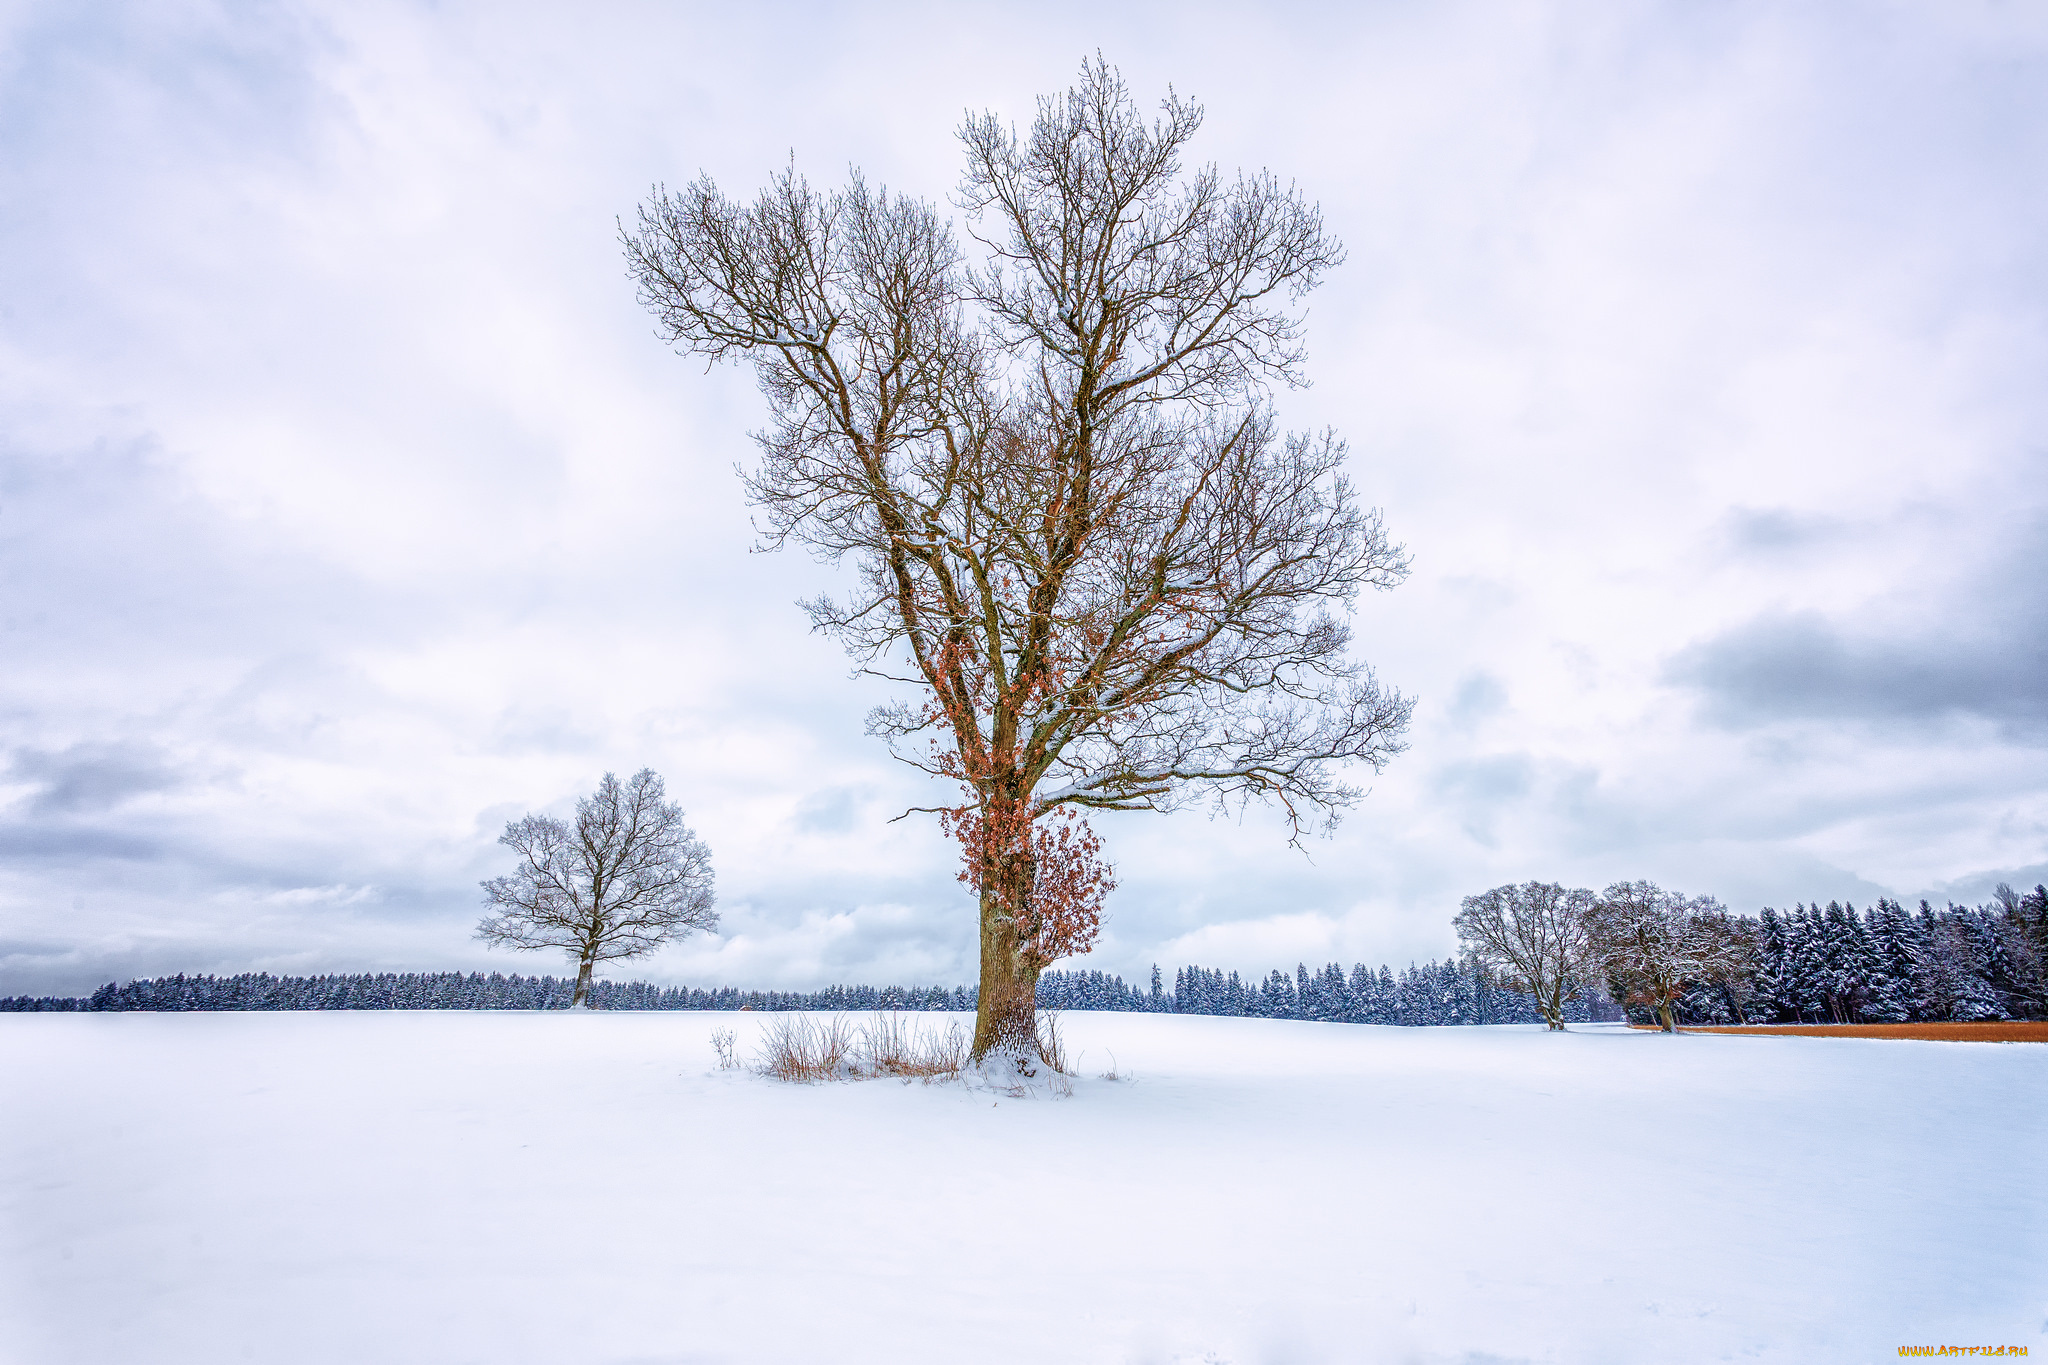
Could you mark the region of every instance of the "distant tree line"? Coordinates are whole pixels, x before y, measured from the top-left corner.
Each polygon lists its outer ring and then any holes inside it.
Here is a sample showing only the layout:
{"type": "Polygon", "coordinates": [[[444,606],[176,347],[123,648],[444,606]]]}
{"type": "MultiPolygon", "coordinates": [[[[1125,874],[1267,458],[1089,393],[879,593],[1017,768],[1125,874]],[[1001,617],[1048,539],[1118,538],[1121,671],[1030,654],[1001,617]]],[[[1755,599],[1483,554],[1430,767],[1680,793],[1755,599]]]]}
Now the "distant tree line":
{"type": "Polygon", "coordinates": [[[1850,904],[1804,905],[1785,912],[1767,908],[1756,917],[1735,917],[1743,948],[1739,970],[1688,983],[1676,1003],[1680,1020],[1693,1023],[1762,1022],[1858,1023],[2048,1019],[2048,887],[2040,886],[2022,896],[2001,885],[1995,901],[1976,908],[1953,905],[1937,911],[1924,899],[1913,913],[1896,901],[1882,899],[1863,913],[1850,904]]]}
{"type": "MultiPolygon", "coordinates": [[[[1277,969],[1262,980],[1245,981],[1237,974],[1193,967],[1184,969],[1176,977],[1175,1009],[1181,1013],[1296,1019],[1401,1026],[1537,1023],[1541,1018],[1534,995],[1503,986],[1472,957],[1412,965],[1397,976],[1384,964],[1376,971],[1361,962],[1347,973],[1335,962],[1315,972],[1299,965],[1293,977],[1277,969]]],[[[1567,1022],[1619,1021],[1622,1012],[1593,986],[1564,1007],[1567,1022]]]]}
{"type": "MultiPolygon", "coordinates": [[[[1178,969],[1169,992],[1156,966],[1148,990],[1127,985],[1121,977],[1094,971],[1048,971],[1040,977],[1037,1004],[1040,1009],[1084,1009],[1193,1014],[1405,1026],[1419,1026],[1537,1022],[1540,1018],[1533,995],[1501,986],[1473,957],[1410,966],[1398,976],[1384,965],[1376,970],[1360,962],[1347,971],[1336,962],[1315,970],[1299,963],[1293,973],[1276,969],[1262,978],[1194,966],[1178,969]]],[[[1622,1011],[1594,986],[1566,1009],[1568,1021],[1620,1020],[1622,1011]]]]}
{"type": "MultiPolygon", "coordinates": [[[[576,994],[577,978],[451,972],[354,974],[293,977],[254,972],[223,977],[184,974],[105,985],[88,997],[0,998],[0,1011],[283,1011],[306,1010],[544,1010],[569,1008],[576,994]]],[[[691,988],[600,980],[590,983],[586,1002],[591,1008],[615,1010],[973,1010],[973,992],[960,989],[840,986],[807,993],[691,988]]]]}
{"type": "Polygon", "coordinates": [[[1656,1023],[1668,1031],[1687,1023],[1864,1023],[2048,1019],[2048,886],[2023,895],[2000,883],[1991,902],[1974,908],[1950,904],[1938,911],[1923,899],[1916,914],[1886,898],[1865,912],[1842,902],[1763,909],[1756,917],[1732,914],[1711,897],[1682,895],[1647,881],[1619,882],[1600,893],[1533,881],[1466,897],[1453,924],[1481,982],[1535,999],[1548,1026],[1560,1029],[1572,999],[1597,984],[1636,1023],[1656,1023]]]}
{"type": "MultiPolygon", "coordinates": [[[[2048,1019],[2048,887],[2020,895],[2001,885],[1993,902],[1977,907],[1920,905],[1916,913],[1889,899],[1863,911],[1839,901],[1743,917],[1711,908],[1690,917],[1711,930],[1712,953],[1671,953],[1670,986],[1650,995],[1626,973],[1588,958],[1559,998],[1562,1023],[1617,1019],[1655,1022],[1663,999],[1679,1023],[1890,1022],[2048,1019]]],[[[1044,971],[1036,984],[1038,1008],[1198,1014],[1407,1026],[1533,1023],[1545,1018],[1536,994],[1509,983],[1507,974],[1472,953],[1395,972],[1362,964],[1270,971],[1263,979],[1194,966],[1178,969],[1168,990],[1157,966],[1143,988],[1101,971],[1044,971]]],[[[0,1012],[405,1009],[532,1010],[568,1008],[577,989],[574,978],[470,973],[394,973],[285,977],[256,973],[223,977],[184,974],[105,985],[88,997],[0,997],[0,1012]]],[[[974,988],[833,986],[813,993],[694,988],[598,980],[588,988],[588,1005],[599,1010],[972,1011],[978,1002],[974,988]]]]}
{"type": "MultiPolygon", "coordinates": [[[[1037,983],[1038,1008],[1198,1014],[1416,1026],[1532,1022],[1538,1018],[1533,997],[1492,985],[1474,960],[1413,965],[1399,975],[1359,963],[1348,973],[1335,962],[1315,972],[1300,964],[1292,974],[1277,969],[1261,979],[1197,967],[1180,968],[1169,992],[1156,966],[1148,988],[1133,987],[1119,976],[1098,971],[1045,971],[1037,983]]],[[[254,972],[225,977],[181,974],[105,985],[88,997],[0,997],[0,1011],[532,1010],[568,1008],[575,992],[574,978],[450,972],[364,974],[286,977],[254,972]]],[[[588,987],[587,1004],[598,1010],[971,1011],[977,1006],[974,988],[836,986],[808,993],[674,987],[598,980],[588,987]]],[[[1577,1002],[1573,1019],[1619,1018],[1619,1010],[1598,996],[1577,1002]]]]}

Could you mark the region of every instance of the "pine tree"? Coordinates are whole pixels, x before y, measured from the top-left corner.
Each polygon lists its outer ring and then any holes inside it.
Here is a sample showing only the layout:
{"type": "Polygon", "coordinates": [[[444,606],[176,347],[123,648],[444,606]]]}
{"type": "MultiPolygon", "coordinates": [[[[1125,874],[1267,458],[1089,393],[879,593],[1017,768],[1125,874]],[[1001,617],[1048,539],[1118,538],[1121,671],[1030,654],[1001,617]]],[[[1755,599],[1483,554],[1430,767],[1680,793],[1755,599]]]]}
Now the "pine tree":
{"type": "Polygon", "coordinates": [[[1758,1007],[1767,1022],[1786,1022],[1794,1016],[1794,995],[1787,941],[1787,926],[1775,909],[1766,906],[1759,915],[1759,947],[1756,979],[1758,1007]]]}
{"type": "Polygon", "coordinates": [[[1350,1020],[1353,1012],[1346,975],[1340,964],[1333,962],[1326,965],[1321,972],[1320,994],[1324,1011],[1324,1018],[1332,1022],[1346,1022],[1350,1020]]]}
{"type": "Polygon", "coordinates": [[[2009,887],[2000,887],[2008,901],[2001,924],[2013,966],[2015,1012],[2032,1019],[2048,1019],[2048,886],[2038,885],[2033,891],[2022,896],[2012,894],[2009,887]]]}
{"type": "Polygon", "coordinates": [[[1826,990],[1827,967],[1825,955],[1823,920],[1817,906],[1811,909],[1801,902],[1787,923],[1787,966],[1791,989],[1790,1003],[1796,1019],[1801,1022],[1819,1022],[1828,1009],[1826,990]]]}
{"type": "Polygon", "coordinates": [[[1936,1018],[1966,1022],[2005,1018],[2005,1012],[1985,976],[1966,922],[1967,912],[1952,904],[1937,915],[1922,901],[1922,917],[1927,927],[1930,993],[1936,1018]]]}
{"type": "Polygon", "coordinates": [[[1862,1010],[1870,997],[1873,960],[1859,915],[1853,903],[1845,904],[1837,914],[1831,900],[1828,925],[1832,942],[1831,983],[1843,1023],[1860,1023],[1862,1010]]]}
{"type": "Polygon", "coordinates": [[[1378,995],[1378,977],[1365,963],[1354,964],[1349,983],[1349,1009],[1346,1017],[1352,1022],[1362,1024],[1373,1024],[1379,1022],[1375,1012],[1378,995]]]}
{"type": "Polygon", "coordinates": [[[1873,1022],[1902,1022],[1911,1019],[1916,992],[1914,955],[1902,929],[1903,914],[1895,904],[1882,899],[1867,913],[1865,931],[1871,958],[1871,982],[1870,997],[1863,1010],[1863,1017],[1873,1022]]]}
{"type": "Polygon", "coordinates": [[[2016,981],[2012,962],[1997,930],[1997,923],[1987,907],[1974,912],[1966,910],[1959,912],[1963,936],[1971,948],[1978,974],[2000,1018],[2010,1018],[2016,981]]]}
{"type": "Polygon", "coordinates": [[[1264,983],[1264,1006],[1261,1012],[1265,1017],[1283,1019],[1299,1018],[1298,1005],[1294,983],[1287,974],[1275,968],[1264,983]]]}
{"type": "Polygon", "coordinates": [[[1325,1017],[1319,978],[1311,978],[1304,963],[1298,963],[1296,971],[1296,985],[1295,996],[1297,1012],[1296,1017],[1307,1020],[1321,1020],[1325,1017]]]}

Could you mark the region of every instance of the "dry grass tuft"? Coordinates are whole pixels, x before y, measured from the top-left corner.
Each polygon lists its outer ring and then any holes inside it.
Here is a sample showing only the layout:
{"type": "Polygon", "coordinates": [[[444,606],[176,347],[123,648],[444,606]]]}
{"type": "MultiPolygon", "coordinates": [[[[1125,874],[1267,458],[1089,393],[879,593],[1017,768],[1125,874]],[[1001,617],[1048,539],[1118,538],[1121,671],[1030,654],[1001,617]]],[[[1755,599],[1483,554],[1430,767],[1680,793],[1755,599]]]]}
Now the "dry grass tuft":
{"type": "Polygon", "coordinates": [[[898,1014],[878,1014],[857,1030],[839,1014],[825,1017],[801,1012],[777,1016],[767,1027],[754,1068],[759,1074],[794,1083],[886,1077],[932,1081],[957,1075],[967,1067],[970,1037],[956,1020],[942,1034],[920,1027],[898,1014]]]}
{"type": "Polygon", "coordinates": [[[715,1029],[710,1036],[710,1040],[717,1054],[719,1070],[735,1069],[738,1064],[735,1056],[736,1034],[733,1029],[715,1029]]]}
{"type": "Polygon", "coordinates": [[[1074,1074],[1064,1050],[1064,1041],[1059,1029],[1058,1010],[1041,1011],[1037,1016],[1038,1047],[1041,1058],[1054,1072],[1064,1075],[1074,1074]]]}
{"type": "Polygon", "coordinates": [[[957,1021],[951,1023],[944,1034],[935,1034],[912,1024],[902,1014],[877,1014],[861,1031],[857,1070],[867,1075],[931,1079],[958,1074],[966,1065],[969,1047],[968,1035],[957,1021]]]}
{"type": "Polygon", "coordinates": [[[855,1042],[852,1031],[842,1017],[835,1015],[821,1019],[808,1013],[778,1015],[766,1028],[755,1070],[764,1075],[788,1082],[811,1083],[839,1078],[849,1072],[855,1042]]]}
{"type": "MultiPolygon", "coordinates": [[[[888,1077],[929,1082],[959,1077],[970,1069],[970,1033],[956,1020],[941,1033],[899,1013],[878,1013],[856,1030],[844,1017],[797,1012],[777,1015],[766,1027],[753,1069],[766,1077],[797,1083],[888,1077]]],[[[1045,1080],[1053,1095],[1070,1098],[1075,1068],[1067,1056],[1056,1010],[1038,1015],[1037,1041],[1040,1060],[1051,1073],[1045,1080]]],[[[729,1055],[731,1031],[718,1029],[712,1036],[724,1066],[729,1055]]],[[[1006,1092],[1020,1098],[1032,1093],[1021,1080],[1012,1082],[1006,1092]]],[[[1027,1057],[1017,1062],[1026,1077],[1039,1074],[1027,1057]]]]}

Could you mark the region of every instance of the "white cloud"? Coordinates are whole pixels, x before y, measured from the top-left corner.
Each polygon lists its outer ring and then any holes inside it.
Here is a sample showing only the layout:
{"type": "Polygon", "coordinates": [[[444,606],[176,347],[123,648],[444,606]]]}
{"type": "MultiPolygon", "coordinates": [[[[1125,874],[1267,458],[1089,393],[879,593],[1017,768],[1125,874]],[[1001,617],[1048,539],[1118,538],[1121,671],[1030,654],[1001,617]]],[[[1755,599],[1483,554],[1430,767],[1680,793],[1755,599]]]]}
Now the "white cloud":
{"type": "Polygon", "coordinates": [[[1397,962],[1446,952],[1458,897],[1507,880],[1654,877],[1745,903],[1965,886],[2048,857],[2048,785],[2026,726],[2044,697],[2012,615],[2047,498],[2047,20],[2015,7],[1924,4],[1863,13],[1667,3],[1599,10],[1541,4],[1269,11],[1042,6],[1031,21],[910,5],[853,20],[825,7],[286,5],[228,16],[208,6],[17,7],[0,39],[0,641],[4,641],[0,990],[81,989],[115,974],[188,969],[504,966],[468,938],[504,819],[570,803],[605,770],[656,766],[715,851],[730,933],[648,963],[650,974],[795,986],[835,979],[967,979],[973,943],[950,853],[928,826],[886,819],[928,792],[860,733],[877,698],[789,604],[832,581],[803,555],[755,556],[736,479],[760,413],[748,377],[666,355],[633,301],[611,233],[652,183],[708,171],[743,190],[795,152],[817,177],[857,160],[879,181],[939,198],[957,171],[949,130],[966,106],[1022,114],[1098,46],[1144,91],[1172,83],[1210,106],[1205,152],[1300,180],[1353,250],[1311,313],[1312,390],[1285,397],[1288,420],[1347,433],[1359,483],[1418,557],[1410,584],[1360,606],[1360,651],[1421,703],[1413,744],[1331,843],[1293,854],[1265,817],[1105,821],[1123,877],[1099,963],[1130,974],[1182,952],[1253,971],[1321,954],[1397,962]],[[1900,698],[1985,700],[1976,719],[1872,723],[1900,698]],[[1799,641],[1832,643],[1828,668],[1801,674],[1799,641]]]}
{"type": "Polygon", "coordinates": [[[377,900],[380,893],[375,886],[361,886],[334,885],[328,886],[290,888],[265,895],[262,899],[266,904],[284,907],[327,906],[346,906],[377,900]]]}

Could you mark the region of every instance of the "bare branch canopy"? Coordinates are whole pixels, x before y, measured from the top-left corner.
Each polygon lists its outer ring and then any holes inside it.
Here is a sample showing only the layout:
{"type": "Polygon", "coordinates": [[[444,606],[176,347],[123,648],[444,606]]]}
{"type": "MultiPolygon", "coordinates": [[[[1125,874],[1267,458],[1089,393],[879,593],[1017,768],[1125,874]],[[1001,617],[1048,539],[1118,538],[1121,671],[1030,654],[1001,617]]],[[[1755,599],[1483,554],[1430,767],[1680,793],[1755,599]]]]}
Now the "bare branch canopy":
{"type": "Polygon", "coordinates": [[[644,768],[624,783],[608,771],[594,794],[579,800],[574,825],[554,817],[531,814],[509,823],[499,841],[521,858],[514,873],[481,883],[494,912],[479,923],[477,936],[493,947],[566,950],[579,967],[572,1005],[583,1005],[596,963],[645,956],[680,934],[717,928],[710,853],[683,822],[681,806],[666,801],[663,780],[644,768]]]}
{"type": "MultiPolygon", "coordinates": [[[[1400,584],[1409,561],[1345,474],[1346,445],[1333,433],[1283,431],[1269,393],[1304,382],[1301,300],[1344,255],[1314,204],[1267,173],[1229,177],[1182,161],[1203,111],[1171,94],[1147,120],[1115,71],[1097,60],[1066,93],[1041,100],[1028,134],[981,114],[959,129],[967,167],[954,202],[969,216],[975,260],[934,205],[869,185],[857,172],[839,189],[817,189],[790,167],[743,203],[702,177],[674,192],[659,186],[621,237],[631,271],[663,337],[684,354],[752,362],[771,415],[746,483],[771,545],[794,541],[855,569],[854,593],[807,604],[813,627],[836,636],[869,672],[913,685],[914,695],[869,717],[902,759],[962,785],[966,858],[983,906],[983,1001],[1018,995],[1044,960],[1033,822],[1062,810],[1170,810],[1192,799],[1277,802],[1295,836],[1330,824],[1362,795],[1343,768],[1380,768],[1400,750],[1413,705],[1352,656],[1348,614],[1359,592],[1400,584]]],[[[975,1050],[1028,1037],[1020,1014],[998,1027],[986,1007],[975,1050]]],[[[1058,941],[1080,952],[1093,937],[1068,924],[1058,941]]]]}
{"type": "Polygon", "coordinates": [[[1590,957],[1589,916],[1596,901],[1591,891],[1532,881],[1522,885],[1506,885],[1465,899],[1453,923],[1463,946],[1510,988],[1531,993],[1549,1030],[1563,1030],[1564,1006],[1580,994],[1587,975],[1598,969],[1590,957]]]}

